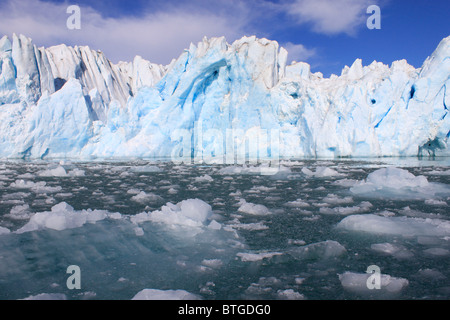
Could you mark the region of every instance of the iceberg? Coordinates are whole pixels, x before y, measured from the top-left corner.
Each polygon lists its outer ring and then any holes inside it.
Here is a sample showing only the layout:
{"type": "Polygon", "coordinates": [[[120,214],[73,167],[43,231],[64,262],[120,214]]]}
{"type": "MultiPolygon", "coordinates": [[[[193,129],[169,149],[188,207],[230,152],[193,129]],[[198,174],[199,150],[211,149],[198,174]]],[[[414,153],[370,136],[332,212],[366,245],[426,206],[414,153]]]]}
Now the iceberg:
{"type": "Polygon", "coordinates": [[[325,78],[319,73],[312,73],[309,65],[303,62],[287,63],[288,52],[276,42],[251,36],[227,43],[224,37],[204,39],[196,45],[192,44],[167,66],[153,64],[138,56],[131,62],[111,63],[103,53],[83,46],[68,47],[64,44],[47,48],[38,48],[27,36],[14,34],[11,39],[4,35],[0,41],[0,158],[71,158],[82,159],[136,157],[164,157],[176,162],[195,161],[232,164],[261,159],[333,157],[425,156],[449,155],[450,118],[448,114],[450,75],[450,37],[444,38],[420,68],[416,69],[403,60],[393,62],[390,66],[375,61],[366,67],[359,58],[340,74],[325,78]]]}

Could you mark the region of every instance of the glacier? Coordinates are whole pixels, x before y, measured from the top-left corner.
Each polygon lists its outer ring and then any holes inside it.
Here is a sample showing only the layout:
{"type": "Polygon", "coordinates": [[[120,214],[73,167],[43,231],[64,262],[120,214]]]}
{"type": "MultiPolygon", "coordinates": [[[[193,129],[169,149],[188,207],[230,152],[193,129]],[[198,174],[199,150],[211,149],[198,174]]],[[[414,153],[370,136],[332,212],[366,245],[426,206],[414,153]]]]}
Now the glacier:
{"type": "Polygon", "coordinates": [[[444,39],[418,70],[404,60],[396,61],[389,66],[376,61],[365,67],[360,58],[340,73],[326,78],[320,73],[312,73],[310,65],[303,62],[288,63],[288,52],[275,41],[246,36],[229,44],[224,37],[204,39],[196,45],[192,44],[176,59],[166,66],[151,63],[138,55],[133,61],[114,64],[101,52],[85,47],[59,45],[48,48],[38,47],[27,36],[14,34],[11,39],[5,35],[0,41],[0,158],[50,159],[55,158],[88,159],[134,157],[171,159],[175,161],[234,162],[257,159],[422,156],[449,156],[450,118],[447,113],[450,102],[450,36],[444,39]]]}

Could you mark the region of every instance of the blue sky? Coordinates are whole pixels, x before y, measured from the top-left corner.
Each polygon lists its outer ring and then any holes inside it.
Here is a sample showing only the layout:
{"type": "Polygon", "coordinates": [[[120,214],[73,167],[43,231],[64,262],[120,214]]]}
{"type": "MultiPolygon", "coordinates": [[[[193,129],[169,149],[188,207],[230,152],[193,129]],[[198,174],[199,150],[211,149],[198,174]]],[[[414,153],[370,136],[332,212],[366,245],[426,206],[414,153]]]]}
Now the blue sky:
{"type": "Polygon", "coordinates": [[[178,57],[189,44],[201,41],[203,37],[225,36],[229,44],[243,36],[255,35],[277,41],[288,50],[290,60],[310,62],[313,72],[321,71],[327,78],[331,73],[339,74],[345,65],[351,65],[357,57],[363,59],[363,65],[368,65],[375,60],[389,65],[396,60],[405,59],[415,67],[420,67],[424,61],[434,50],[442,39],[450,35],[450,23],[448,19],[450,4],[449,0],[416,0],[412,1],[398,0],[192,0],[188,1],[172,0],[136,0],[132,1],[114,0],[105,1],[79,0],[0,0],[0,34],[22,33],[31,38],[36,45],[46,47],[63,43],[70,45],[87,45],[96,50],[102,50],[112,62],[131,61],[135,55],[140,55],[151,62],[165,64],[178,57]],[[81,30],[69,30],[66,26],[66,21],[70,15],[66,12],[67,6],[77,4],[81,10],[81,30]],[[370,5],[378,5],[381,10],[381,30],[369,30],[365,24],[370,15],[365,12],[370,5]]]}

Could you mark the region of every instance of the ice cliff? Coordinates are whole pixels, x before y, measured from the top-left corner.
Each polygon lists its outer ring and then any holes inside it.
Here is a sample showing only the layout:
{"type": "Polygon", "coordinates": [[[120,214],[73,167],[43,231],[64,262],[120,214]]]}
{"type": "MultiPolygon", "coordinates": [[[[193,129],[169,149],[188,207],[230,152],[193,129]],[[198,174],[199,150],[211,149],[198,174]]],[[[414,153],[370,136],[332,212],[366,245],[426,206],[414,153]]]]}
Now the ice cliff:
{"type": "Polygon", "coordinates": [[[288,52],[274,41],[245,37],[229,45],[224,38],[210,38],[191,46],[167,66],[153,64],[138,56],[133,62],[113,64],[100,52],[84,47],[70,47],[63,45],[47,48],[38,48],[25,36],[13,35],[11,40],[6,36],[0,39],[0,158],[48,158],[168,157],[176,160],[193,157],[210,161],[232,161],[248,157],[272,158],[283,157],[356,157],[449,155],[450,117],[447,112],[450,101],[450,36],[444,39],[418,70],[404,60],[393,62],[391,67],[377,61],[363,67],[361,59],[343,69],[341,75],[325,78],[319,73],[311,73],[309,64],[298,62],[287,65],[288,52]]]}

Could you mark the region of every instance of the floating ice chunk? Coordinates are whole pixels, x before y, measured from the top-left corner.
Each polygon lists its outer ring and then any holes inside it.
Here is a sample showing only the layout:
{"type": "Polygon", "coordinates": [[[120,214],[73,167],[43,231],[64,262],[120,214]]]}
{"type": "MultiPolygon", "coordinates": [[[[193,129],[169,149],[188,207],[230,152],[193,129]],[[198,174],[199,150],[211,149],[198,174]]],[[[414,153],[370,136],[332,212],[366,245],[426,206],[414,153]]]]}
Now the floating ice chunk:
{"type": "Polygon", "coordinates": [[[316,171],[314,172],[309,169],[305,167],[302,168],[302,173],[308,176],[321,177],[325,177],[342,176],[342,174],[331,168],[322,166],[318,166],[316,169],[316,171]]]}
{"type": "Polygon", "coordinates": [[[219,170],[218,173],[224,175],[241,175],[245,174],[252,175],[252,174],[257,175],[276,175],[274,176],[282,175],[286,175],[291,173],[291,169],[287,167],[281,166],[275,166],[271,167],[267,164],[263,164],[260,166],[249,166],[245,165],[241,166],[228,166],[219,170]]]}
{"type": "Polygon", "coordinates": [[[253,186],[250,190],[244,191],[247,193],[255,193],[266,192],[270,192],[276,190],[276,187],[257,186],[253,186]]]}
{"type": "Polygon", "coordinates": [[[413,255],[412,253],[402,246],[396,245],[394,245],[390,243],[376,243],[378,244],[373,244],[371,245],[371,249],[377,252],[385,254],[391,255],[395,258],[400,259],[407,259],[412,257],[413,255]]]}
{"type": "Polygon", "coordinates": [[[437,175],[441,176],[450,175],[450,169],[446,170],[442,169],[443,170],[439,169],[441,170],[434,170],[427,172],[426,173],[426,174],[431,175],[437,175]]]}
{"type": "Polygon", "coordinates": [[[191,293],[184,290],[168,290],[148,289],[144,289],[136,294],[131,300],[202,300],[199,296],[191,293]]]}
{"type": "Polygon", "coordinates": [[[19,179],[33,179],[36,177],[32,174],[30,173],[27,173],[19,175],[16,177],[19,179]]]}
{"type": "Polygon", "coordinates": [[[134,223],[142,223],[148,221],[164,223],[170,225],[180,225],[194,227],[202,227],[210,217],[212,213],[212,209],[210,205],[199,199],[187,199],[189,200],[184,200],[175,205],[169,202],[160,209],[149,213],[143,212],[139,214],[132,216],[130,220],[134,223]]]}
{"type": "Polygon", "coordinates": [[[443,257],[444,256],[448,256],[450,255],[450,251],[446,249],[442,248],[430,248],[423,251],[423,252],[428,255],[435,256],[439,256],[443,257]]]}
{"type": "Polygon", "coordinates": [[[342,187],[352,187],[358,183],[360,182],[360,181],[353,179],[348,179],[347,178],[343,179],[337,180],[333,182],[334,185],[338,185],[342,187]]]}
{"type": "Polygon", "coordinates": [[[76,177],[85,176],[85,172],[83,170],[76,168],[68,172],[61,166],[55,167],[57,168],[43,170],[38,172],[37,175],[43,177],[76,177]]]}
{"type": "Polygon", "coordinates": [[[272,276],[273,277],[260,277],[257,283],[252,283],[251,285],[246,291],[251,288],[255,288],[255,289],[259,287],[259,288],[263,290],[259,293],[267,292],[272,290],[273,289],[269,287],[280,286],[281,284],[281,280],[277,278],[272,276]]]}
{"type": "Polygon", "coordinates": [[[33,295],[23,299],[21,300],[67,300],[67,298],[65,294],[59,293],[40,293],[42,294],[33,295]]]}
{"type": "Polygon", "coordinates": [[[288,252],[291,256],[297,259],[311,259],[318,260],[327,259],[339,257],[343,255],[347,252],[346,248],[336,241],[330,240],[319,242],[303,246],[290,249],[288,252]]]}
{"type": "Polygon", "coordinates": [[[47,185],[45,181],[36,182],[24,180],[20,179],[21,180],[17,180],[10,185],[11,188],[24,189],[29,189],[36,193],[53,193],[58,192],[62,190],[62,187],[58,186],[54,187],[48,186],[47,185]]]}
{"type": "Polygon", "coordinates": [[[445,201],[438,200],[434,199],[428,199],[424,201],[426,205],[441,206],[447,206],[447,202],[445,201]]]}
{"type": "Polygon", "coordinates": [[[404,169],[393,167],[387,167],[375,171],[368,175],[367,179],[354,185],[350,190],[354,194],[372,197],[416,199],[428,199],[429,197],[450,195],[450,188],[445,185],[434,183],[430,183],[425,176],[416,176],[404,169]]]}
{"type": "Polygon", "coordinates": [[[67,177],[67,173],[65,169],[61,166],[56,167],[58,168],[44,170],[37,173],[39,176],[52,177],[67,177]]]}
{"type": "Polygon", "coordinates": [[[7,217],[14,220],[26,220],[30,218],[33,214],[28,210],[30,209],[28,204],[23,204],[25,205],[18,205],[13,207],[10,211],[10,213],[5,215],[7,217]]]}
{"type": "Polygon", "coordinates": [[[304,300],[305,298],[306,297],[298,292],[297,292],[292,289],[286,289],[284,290],[278,290],[277,293],[277,297],[282,300],[304,300]]]}
{"type": "Polygon", "coordinates": [[[298,200],[288,202],[284,204],[284,206],[294,208],[303,208],[310,207],[310,204],[307,202],[303,201],[299,199],[296,199],[298,200]]]}
{"type": "Polygon", "coordinates": [[[170,194],[177,194],[178,192],[178,190],[172,187],[170,188],[169,188],[167,192],[170,194]]]}
{"type": "Polygon", "coordinates": [[[334,194],[330,194],[323,198],[322,200],[327,203],[332,204],[346,204],[351,203],[353,202],[353,198],[349,196],[342,198],[334,194]]]}
{"type": "Polygon", "coordinates": [[[106,211],[102,210],[93,210],[89,209],[87,210],[75,211],[73,207],[64,202],[62,202],[52,207],[51,211],[39,212],[32,216],[29,222],[15,232],[20,234],[21,233],[44,229],[51,229],[60,231],[62,230],[75,228],[83,226],[86,223],[93,223],[105,219],[110,214],[106,211]]]}
{"type": "Polygon", "coordinates": [[[290,201],[284,204],[284,206],[290,207],[293,208],[298,208],[309,207],[310,205],[310,204],[300,199],[298,199],[294,201],[290,201]]]}
{"type": "Polygon", "coordinates": [[[212,268],[218,268],[222,266],[223,265],[223,261],[219,259],[205,259],[200,263],[203,265],[212,268]]]}
{"type": "Polygon", "coordinates": [[[137,189],[131,188],[133,189],[129,189],[127,192],[127,194],[132,194],[136,195],[140,193],[142,191],[137,189]]]}
{"type": "Polygon", "coordinates": [[[68,172],[68,176],[73,177],[81,177],[85,176],[85,171],[77,168],[74,168],[74,169],[68,172]]]}
{"type": "Polygon", "coordinates": [[[269,227],[261,222],[249,223],[242,223],[238,221],[234,221],[235,223],[228,224],[227,226],[228,228],[239,229],[247,230],[252,231],[264,230],[269,229],[269,227]]]}
{"type": "Polygon", "coordinates": [[[216,220],[212,220],[208,226],[209,229],[216,230],[220,230],[222,227],[222,225],[218,222],[216,220]]]}
{"type": "Polygon", "coordinates": [[[282,253],[280,252],[271,252],[251,253],[243,253],[241,252],[236,255],[244,262],[252,262],[259,261],[265,259],[269,259],[277,255],[282,255],[282,253]]]}
{"type": "Polygon", "coordinates": [[[195,183],[210,182],[214,181],[214,179],[210,176],[206,174],[205,175],[198,177],[197,176],[194,180],[195,183]]]}
{"type": "Polygon", "coordinates": [[[264,205],[249,203],[244,200],[240,207],[239,206],[238,212],[247,213],[247,214],[256,215],[267,215],[271,214],[270,210],[266,207],[264,205]]]}
{"type": "Polygon", "coordinates": [[[0,235],[9,234],[10,232],[10,230],[8,228],[0,226],[0,235]]]}
{"type": "Polygon", "coordinates": [[[387,217],[370,214],[366,214],[364,215],[356,215],[348,216],[338,223],[337,228],[352,231],[367,232],[367,233],[391,235],[414,236],[430,236],[439,237],[450,236],[450,221],[435,219],[430,219],[403,217],[387,217]]]}
{"type": "Polygon", "coordinates": [[[144,230],[140,227],[136,227],[132,230],[134,230],[136,236],[143,236],[144,234],[144,230]]]}
{"type": "Polygon", "coordinates": [[[163,201],[163,198],[155,194],[151,193],[147,193],[143,191],[141,191],[141,192],[131,198],[131,200],[144,204],[150,202],[156,202],[163,201]]]}
{"type": "Polygon", "coordinates": [[[409,282],[408,279],[391,277],[390,275],[380,274],[380,289],[369,289],[367,285],[367,280],[373,274],[365,273],[356,273],[348,271],[342,274],[339,274],[339,279],[344,289],[357,294],[378,294],[383,295],[389,293],[393,294],[396,293],[400,293],[404,288],[408,286],[409,282]]]}
{"type": "Polygon", "coordinates": [[[427,268],[428,269],[420,269],[417,274],[421,277],[426,279],[427,280],[432,280],[437,281],[446,279],[446,276],[442,273],[439,271],[435,269],[431,269],[427,268]]]}
{"type": "Polygon", "coordinates": [[[160,168],[156,166],[133,166],[135,167],[131,167],[130,171],[137,173],[154,173],[160,172],[164,171],[160,168]]]}
{"type": "Polygon", "coordinates": [[[321,214],[342,215],[348,215],[358,213],[367,212],[372,206],[373,205],[369,202],[365,201],[358,206],[346,207],[336,207],[334,208],[322,207],[318,210],[321,214]]]}

